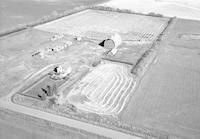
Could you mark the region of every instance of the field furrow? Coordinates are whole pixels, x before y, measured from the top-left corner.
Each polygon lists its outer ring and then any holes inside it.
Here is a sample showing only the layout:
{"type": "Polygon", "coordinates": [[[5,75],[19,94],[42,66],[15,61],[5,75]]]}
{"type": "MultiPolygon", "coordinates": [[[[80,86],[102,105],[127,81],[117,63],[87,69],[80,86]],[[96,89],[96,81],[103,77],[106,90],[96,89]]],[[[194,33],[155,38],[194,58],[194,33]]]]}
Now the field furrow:
{"type": "Polygon", "coordinates": [[[133,81],[132,77],[129,74],[129,69],[126,65],[122,64],[115,63],[109,62],[104,62],[94,69],[80,81],[79,86],[80,87],[75,87],[68,95],[67,97],[71,97],[74,95],[85,95],[88,99],[87,101],[81,102],[75,102],[69,99],[68,100],[77,107],[82,110],[95,113],[102,114],[111,115],[120,113],[117,111],[120,110],[125,102],[126,101],[126,97],[132,92],[130,91],[132,87],[133,81]]]}

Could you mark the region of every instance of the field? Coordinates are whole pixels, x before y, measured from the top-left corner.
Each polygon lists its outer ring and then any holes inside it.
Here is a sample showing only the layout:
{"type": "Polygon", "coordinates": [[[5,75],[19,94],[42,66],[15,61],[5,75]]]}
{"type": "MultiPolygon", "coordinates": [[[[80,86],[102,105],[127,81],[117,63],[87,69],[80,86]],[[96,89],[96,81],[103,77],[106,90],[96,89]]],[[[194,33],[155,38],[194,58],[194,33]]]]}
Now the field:
{"type": "Polygon", "coordinates": [[[1,70],[0,68],[1,73],[5,73],[0,77],[1,82],[0,86],[1,90],[1,94],[0,95],[1,97],[9,93],[12,89],[14,87],[20,84],[22,80],[26,79],[29,76],[36,71],[42,67],[39,67],[43,64],[45,65],[45,62],[42,62],[41,65],[37,64],[36,64],[32,66],[30,65],[34,64],[34,61],[30,62],[31,58],[31,53],[32,53],[36,50],[43,47],[43,43],[44,44],[51,38],[52,34],[46,32],[31,30],[26,30],[26,31],[13,34],[9,36],[3,37],[0,39],[1,45],[0,60],[1,70]]]}
{"type": "Polygon", "coordinates": [[[200,40],[186,37],[185,38],[179,37],[183,34],[187,34],[189,35],[196,34],[196,35],[200,34],[199,26],[199,22],[195,21],[185,20],[176,19],[174,23],[166,33],[167,34],[164,38],[161,44],[161,49],[157,57],[156,63],[150,68],[148,72],[143,78],[139,87],[135,93],[127,107],[124,111],[125,112],[120,115],[120,119],[129,123],[159,130],[167,131],[170,135],[176,135],[183,138],[193,138],[195,139],[200,137],[200,108],[200,102],[199,104],[200,96],[199,92],[200,88],[200,71],[199,73],[200,65],[200,53],[199,48],[200,40]]]}
{"type": "Polygon", "coordinates": [[[21,1],[13,0],[1,0],[0,3],[0,9],[1,7],[0,14],[0,21],[1,19],[0,26],[0,32],[4,30],[8,30],[9,29],[17,26],[21,24],[25,24],[31,22],[33,22],[41,18],[50,14],[57,14],[62,13],[62,12],[71,10],[74,8],[81,6],[85,6],[92,5],[105,2],[107,0],[100,0],[102,1],[96,0],[73,0],[73,2],[69,0],[28,0],[30,1],[24,0],[19,0],[21,1]]]}
{"type": "Polygon", "coordinates": [[[98,135],[100,134],[112,138],[135,138],[139,137],[144,138],[200,138],[200,102],[200,97],[199,93],[200,87],[200,62],[199,58],[200,54],[199,50],[200,38],[200,25],[198,21],[186,20],[155,15],[154,13],[147,15],[135,13],[128,10],[122,10],[103,7],[90,7],[89,9],[43,24],[38,25],[24,30],[9,34],[0,38],[0,72],[3,73],[0,79],[0,107],[5,108],[0,111],[0,123],[4,126],[0,126],[1,132],[9,129],[19,135],[25,131],[28,138],[30,130],[34,130],[35,136],[42,135],[50,130],[51,131],[46,138],[57,136],[64,137],[68,135],[77,138],[105,138],[98,135]],[[115,49],[117,53],[113,53],[112,49],[99,45],[102,41],[109,38],[117,32],[122,38],[122,43],[115,49]],[[16,127],[22,121],[22,126],[16,127]],[[9,109],[15,112],[4,110],[9,109]],[[87,133],[87,131],[94,133],[94,134],[87,133]],[[75,128],[69,128],[67,125],[75,128]],[[17,117],[13,117],[14,113],[17,117]]]}
{"type": "Polygon", "coordinates": [[[0,111],[0,138],[7,139],[33,139],[37,138],[42,139],[69,139],[107,139],[107,138],[102,136],[90,133],[83,130],[77,129],[70,127],[62,125],[60,125],[56,123],[30,116],[15,112],[7,110],[5,110],[1,108],[0,111]]]}
{"type": "Polygon", "coordinates": [[[35,28],[40,30],[57,33],[63,33],[70,34],[76,36],[83,36],[87,38],[96,40],[100,40],[100,41],[107,38],[114,33],[119,33],[124,41],[133,41],[150,42],[154,41],[159,34],[165,27],[166,23],[169,20],[166,18],[162,18],[147,16],[143,16],[135,14],[128,14],[112,12],[107,11],[91,10],[85,10],[85,11],[53,21],[36,27],[35,28]]]}
{"type": "Polygon", "coordinates": [[[125,109],[135,92],[141,78],[155,57],[158,47],[159,40],[162,33],[168,25],[170,18],[143,15],[119,12],[115,12],[100,10],[92,10],[90,9],[23,31],[2,38],[1,41],[4,46],[8,45],[6,50],[7,58],[2,52],[2,71],[7,72],[7,77],[2,77],[1,81],[5,80],[8,83],[1,84],[3,90],[16,90],[12,98],[12,102],[25,106],[62,116],[118,130],[134,135],[141,136],[159,137],[161,133],[157,134],[148,135],[149,130],[134,126],[120,119],[121,114],[126,113],[125,109]],[[110,50],[99,45],[104,39],[109,38],[113,33],[118,33],[122,38],[122,43],[117,49],[117,54],[112,54],[110,50]],[[60,66],[67,68],[71,67],[71,72],[66,78],[60,79],[52,79],[52,73],[55,67],[60,66]],[[8,64],[8,58],[15,55],[16,63],[16,67],[20,65],[20,69],[14,67],[12,72],[5,70],[15,66],[8,64]],[[44,98],[40,94],[48,93],[48,88],[54,88],[55,96],[44,98]],[[19,82],[14,82],[9,85],[8,82],[14,78],[19,82]],[[16,44],[10,44],[9,41],[16,42],[16,44]],[[81,40],[77,40],[76,37],[81,37],[81,40]],[[17,53],[13,48],[18,49],[17,53]],[[58,46],[61,50],[57,51],[58,46]],[[93,20],[95,16],[96,20],[93,20]]]}

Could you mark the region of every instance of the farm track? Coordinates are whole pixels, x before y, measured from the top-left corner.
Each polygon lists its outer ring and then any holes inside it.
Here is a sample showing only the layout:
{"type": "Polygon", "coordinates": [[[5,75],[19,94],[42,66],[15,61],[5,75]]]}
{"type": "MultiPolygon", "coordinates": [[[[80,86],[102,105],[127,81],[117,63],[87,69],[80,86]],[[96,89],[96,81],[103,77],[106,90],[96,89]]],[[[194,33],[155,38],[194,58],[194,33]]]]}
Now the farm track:
{"type": "MultiPolygon", "coordinates": [[[[14,112],[20,113],[20,115],[24,117],[24,115],[29,116],[33,116],[40,119],[50,121],[49,125],[52,129],[51,122],[54,122],[58,124],[84,130],[85,131],[91,132],[98,135],[104,135],[109,138],[114,138],[118,139],[125,138],[135,139],[139,139],[141,138],[133,135],[131,135],[127,134],[110,129],[103,127],[101,127],[84,122],[61,116],[53,114],[46,112],[40,110],[34,109],[20,105],[12,103],[10,100],[6,100],[11,98],[8,97],[0,100],[0,108],[2,109],[6,109],[11,110],[14,112]]],[[[55,125],[54,129],[58,128],[55,125]]]]}

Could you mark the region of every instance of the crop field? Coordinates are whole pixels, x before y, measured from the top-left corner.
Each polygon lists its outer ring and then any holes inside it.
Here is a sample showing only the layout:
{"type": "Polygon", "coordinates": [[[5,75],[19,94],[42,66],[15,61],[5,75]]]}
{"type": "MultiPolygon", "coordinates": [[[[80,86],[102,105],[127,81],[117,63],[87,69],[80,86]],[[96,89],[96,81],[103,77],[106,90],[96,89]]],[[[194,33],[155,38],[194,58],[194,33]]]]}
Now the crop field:
{"type": "Polygon", "coordinates": [[[37,29],[45,31],[57,33],[70,34],[76,36],[81,36],[97,40],[102,40],[109,37],[110,35],[114,33],[118,33],[122,36],[122,40],[127,41],[144,41],[151,42],[155,40],[165,27],[167,23],[168,19],[166,18],[155,17],[132,14],[121,13],[105,11],[95,10],[85,10],[87,11],[80,12],[51,22],[35,27],[37,29]]]}
{"type": "Polygon", "coordinates": [[[150,68],[148,72],[143,78],[139,87],[135,92],[130,102],[123,112],[119,117],[123,121],[134,124],[165,131],[170,135],[176,135],[183,138],[188,138],[195,139],[200,137],[200,100],[200,92],[199,94],[200,86],[200,55],[199,51],[200,47],[200,41],[198,41],[198,34],[200,34],[200,26],[199,22],[187,20],[183,22],[181,19],[177,19],[175,23],[171,27],[166,34],[168,34],[163,41],[162,46],[157,58],[157,62],[150,68]],[[189,37],[179,37],[186,33],[189,37]],[[192,34],[196,34],[195,37],[190,37],[194,35],[192,34]]]}

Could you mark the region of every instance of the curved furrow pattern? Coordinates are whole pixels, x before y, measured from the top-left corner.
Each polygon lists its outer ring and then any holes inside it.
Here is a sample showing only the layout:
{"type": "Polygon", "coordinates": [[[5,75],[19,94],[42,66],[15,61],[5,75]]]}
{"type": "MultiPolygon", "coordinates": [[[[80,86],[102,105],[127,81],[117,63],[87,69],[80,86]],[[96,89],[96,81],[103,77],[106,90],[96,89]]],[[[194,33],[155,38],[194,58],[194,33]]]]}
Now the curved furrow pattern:
{"type": "MultiPolygon", "coordinates": [[[[111,112],[118,114],[124,107],[124,105],[127,103],[125,103],[127,99],[135,87],[135,82],[131,81],[130,82],[129,87],[127,87],[127,91],[123,94],[118,102],[117,106],[114,108],[113,109],[111,112]]],[[[131,80],[133,80],[132,78],[131,80]]]]}
{"type": "Polygon", "coordinates": [[[104,95],[105,95],[107,91],[105,90],[108,90],[112,85],[114,83],[116,79],[116,75],[115,74],[117,73],[115,73],[111,76],[112,78],[109,83],[105,86],[104,87],[103,89],[102,87],[102,93],[101,93],[96,96],[98,103],[99,103],[104,95]]]}
{"type": "MultiPolygon", "coordinates": [[[[94,100],[93,98],[92,101],[93,102],[91,105],[91,102],[85,102],[84,105],[86,105],[88,109],[94,109],[95,110],[100,109],[100,110],[104,108],[100,105],[99,104],[96,108],[95,106],[97,106],[93,103],[98,101],[95,100],[97,99],[94,100]]],[[[116,75],[112,77],[115,77],[117,76],[116,73],[113,74],[116,75]]],[[[114,81],[118,80],[117,79],[116,77],[114,81]]],[[[94,89],[94,87],[90,87],[93,89],[94,89]]],[[[90,96],[89,99],[91,100],[90,96]]],[[[99,91],[101,91],[100,89],[99,91]]],[[[89,85],[89,84],[88,83],[88,85],[89,85]]]]}
{"type": "Polygon", "coordinates": [[[110,96],[110,94],[111,96],[114,90],[115,90],[116,86],[118,86],[122,81],[121,82],[122,79],[119,73],[117,71],[117,79],[112,87],[108,90],[106,94],[100,102],[101,105],[104,105],[107,101],[110,96]]]}
{"type": "MultiPolygon", "coordinates": [[[[94,85],[90,87],[90,91],[91,89],[90,93],[88,90],[87,96],[89,97],[95,93],[96,92],[98,92],[99,88],[100,87],[101,87],[104,82],[105,78],[103,77],[105,76],[109,78],[113,73],[108,74],[104,74],[104,73],[105,72],[101,73],[101,77],[98,77],[98,80],[96,80],[94,85]]],[[[94,76],[95,78],[95,75],[94,76]]]]}
{"type": "Polygon", "coordinates": [[[91,80],[85,79],[85,78],[81,81],[85,84],[89,84],[85,86],[84,84],[82,90],[82,94],[83,94],[87,95],[88,91],[89,87],[90,89],[90,85],[94,84],[97,79],[103,75],[100,73],[96,76],[94,76],[96,77],[90,76],[94,78],[91,78],[91,80]],[[86,89],[87,91],[85,91],[86,89]],[[88,83],[88,81],[89,81],[89,82],[88,83]]]}
{"type": "MultiPolygon", "coordinates": [[[[115,94],[115,97],[110,99],[109,102],[108,100],[106,105],[103,105],[103,109],[102,110],[108,113],[115,107],[111,105],[113,105],[113,103],[118,104],[116,102],[117,98],[116,100],[117,96],[119,101],[120,95],[123,95],[121,94],[122,88],[123,90],[126,85],[127,87],[127,81],[128,83],[127,78],[124,84],[122,84],[123,86],[124,87],[118,86],[120,90],[118,91],[119,90],[113,91],[113,94],[115,94]]],[[[126,94],[126,91],[125,92],[126,94]]]]}
{"type": "Polygon", "coordinates": [[[108,111],[110,111],[117,105],[120,98],[123,93],[124,92],[125,93],[123,90],[127,89],[125,88],[129,86],[126,85],[130,82],[127,82],[130,80],[126,79],[125,78],[125,82],[118,92],[116,92],[116,95],[112,102],[107,105],[110,106],[106,108],[106,111],[110,112],[108,111]]]}
{"type": "MultiPolygon", "coordinates": [[[[114,86],[112,84],[114,81],[114,84],[117,79],[116,76],[117,78],[116,73],[117,72],[113,72],[114,73],[109,75],[113,76],[111,77],[115,79],[113,80],[111,80],[108,85],[106,85],[102,91],[102,93],[99,93],[97,96],[98,100],[104,99],[103,98],[104,96],[107,91],[110,87],[110,86],[114,86]]],[[[113,67],[112,70],[113,71],[114,71],[113,67]]],[[[105,76],[104,75],[104,77],[105,77],[105,76]]]]}
{"type": "Polygon", "coordinates": [[[120,91],[118,91],[123,84],[124,80],[124,76],[119,72],[120,77],[120,81],[119,85],[115,86],[113,91],[112,91],[110,96],[109,97],[107,101],[106,99],[106,103],[102,105],[104,107],[108,105],[110,105],[108,104],[112,102],[110,101],[114,101],[113,100],[116,96],[116,94],[120,91]]]}
{"type": "Polygon", "coordinates": [[[120,100],[120,104],[119,102],[114,102],[119,105],[115,106],[117,105],[114,106],[110,105],[106,105],[106,106],[102,108],[102,106],[100,105],[98,106],[97,104],[97,106],[93,104],[89,104],[88,102],[87,107],[87,109],[91,109],[89,110],[94,112],[95,111],[102,114],[116,114],[117,112],[117,114],[120,112],[116,111],[119,110],[124,106],[120,107],[120,106],[124,104],[126,99],[130,93],[129,91],[131,90],[130,84],[132,84],[131,82],[127,82],[129,83],[129,87],[127,87],[127,90],[123,93],[126,95],[121,94],[118,100],[120,100]],[[116,110],[114,111],[113,109],[118,109],[116,110]]]}
{"type": "Polygon", "coordinates": [[[113,109],[117,109],[119,106],[119,101],[122,100],[123,95],[127,93],[131,93],[132,92],[127,92],[130,87],[130,85],[132,82],[131,83],[129,79],[126,83],[126,85],[124,86],[128,87],[123,89],[126,91],[121,92],[119,96],[114,102],[114,103],[111,108],[108,108],[107,111],[113,113],[116,111],[113,109]]]}
{"type": "Polygon", "coordinates": [[[107,64],[102,64],[92,71],[83,79],[81,80],[82,84],[79,85],[79,88],[75,89],[69,93],[67,97],[78,94],[78,92],[82,92],[79,94],[85,94],[88,99],[88,101],[87,101],[81,102],[83,101],[69,102],[73,104],[77,107],[77,108],[82,110],[94,113],[109,115],[114,115],[118,114],[122,110],[126,103],[127,99],[130,95],[134,83],[134,79],[130,76],[129,69],[128,67],[122,64],[105,63],[107,64]]]}
{"type": "Polygon", "coordinates": [[[81,82],[88,83],[88,85],[84,87],[83,91],[82,89],[82,94],[84,94],[88,96],[90,96],[88,95],[92,92],[91,88],[92,90],[92,85],[93,87],[97,80],[100,80],[101,77],[102,79],[102,74],[104,73],[99,72],[95,74],[97,75],[96,76],[94,75],[90,76],[92,80],[85,79],[81,82]]]}
{"type": "Polygon", "coordinates": [[[100,81],[98,86],[95,88],[94,87],[94,91],[90,94],[91,95],[87,97],[94,99],[96,102],[97,100],[97,95],[101,94],[102,93],[102,89],[107,86],[110,81],[111,79],[112,81],[113,76],[111,75],[110,74],[107,78],[100,81]]]}
{"type": "Polygon", "coordinates": [[[102,75],[101,77],[96,78],[96,79],[92,84],[88,84],[88,88],[89,87],[86,91],[85,89],[86,92],[85,93],[88,98],[89,98],[92,93],[97,90],[98,86],[103,82],[101,82],[103,79],[102,75]]]}
{"type": "MultiPolygon", "coordinates": [[[[94,71],[91,72],[91,75],[89,77],[91,77],[92,79],[96,79],[92,81],[92,83],[90,82],[90,80],[87,80],[87,78],[85,79],[87,83],[89,81],[89,86],[86,87],[86,88],[83,89],[83,94],[87,95],[89,97],[89,96],[93,91],[92,89],[94,88],[92,86],[94,86],[95,83],[97,82],[96,80],[100,80],[100,78],[103,78],[104,76],[107,76],[113,72],[110,69],[109,70],[104,70],[104,68],[102,69],[101,67],[97,67],[98,69],[94,71]],[[94,83],[94,84],[91,84],[94,83]],[[104,72],[104,71],[106,71],[104,72]],[[90,88],[88,89],[88,88],[90,88]],[[86,90],[86,91],[85,90],[86,90]],[[85,91],[85,92],[84,91],[85,91]]],[[[83,81],[84,82],[84,80],[83,81]]],[[[90,79],[90,78],[89,78],[90,79]]]]}
{"type": "MultiPolygon", "coordinates": [[[[129,78],[128,80],[127,78],[125,85],[124,83],[124,87],[120,90],[120,94],[115,100],[114,104],[112,104],[112,105],[114,109],[117,105],[119,101],[123,95],[124,93],[125,95],[128,89],[129,89],[131,83],[132,83],[129,78]]],[[[128,93],[129,93],[129,92],[128,91],[128,93]]]]}
{"type": "Polygon", "coordinates": [[[100,94],[102,94],[100,98],[99,99],[99,103],[101,103],[105,98],[108,94],[109,90],[112,89],[112,88],[116,83],[117,82],[119,81],[119,77],[117,73],[116,72],[113,76],[115,80],[114,79],[112,83],[111,81],[112,85],[111,83],[109,87],[106,87],[105,91],[100,94]]]}
{"type": "Polygon", "coordinates": [[[113,108],[112,112],[117,111],[118,111],[123,103],[124,103],[127,96],[128,95],[130,94],[133,87],[134,87],[133,84],[134,84],[133,79],[130,79],[128,86],[125,91],[121,96],[119,100],[118,99],[118,104],[113,108]]]}

